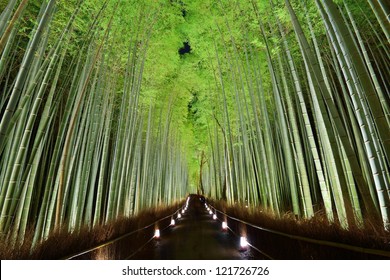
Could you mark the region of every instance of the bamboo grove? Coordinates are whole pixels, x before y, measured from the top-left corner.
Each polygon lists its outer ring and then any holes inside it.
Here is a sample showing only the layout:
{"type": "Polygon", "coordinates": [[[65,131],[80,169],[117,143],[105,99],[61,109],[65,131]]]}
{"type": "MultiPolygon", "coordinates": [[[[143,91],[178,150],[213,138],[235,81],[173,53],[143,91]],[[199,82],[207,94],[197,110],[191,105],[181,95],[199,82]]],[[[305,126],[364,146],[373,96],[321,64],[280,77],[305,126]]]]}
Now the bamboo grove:
{"type": "MultiPolygon", "coordinates": [[[[120,3],[101,3],[82,38],[77,38],[71,33],[78,29],[75,22],[84,3],[78,0],[64,28],[56,34],[55,40],[50,42],[50,24],[55,15],[56,1],[43,1],[40,6],[37,22],[27,46],[18,46],[16,22],[2,54],[2,76],[1,163],[1,232],[10,234],[14,240],[22,240],[27,228],[34,226],[36,242],[48,236],[53,229],[60,228],[71,231],[76,230],[85,225],[92,226],[110,221],[120,216],[129,216],[146,207],[171,202],[184,196],[187,177],[184,158],[181,153],[180,140],[172,131],[169,109],[164,110],[162,118],[157,122],[153,115],[158,113],[153,106],[140,106],[139,97],[145,58],[150,34],[156,15],[156,10],[152,9],[148,12],[140,5],[130,20],[133,33],[123,45],[128,56],[124,62],[111,49],[115,43],[114,32],[126,32],[122,30],[112,30],[115,11],[120,3]],[[17,52],[25,47],[24,55],[14,81],[10,80],[10,74],[17,52]],[[72,40],[77,40],[77,52],[67,49],[72,40]]],[[[18,1],[10,1],[7,7],[15,5],[18,1]]]]}
{"type": "Polygon", "coordinates": [[[227,20],[221,22],[218,31],[224,38],[216,43],[216,87],[220,90],[219,101],[220,107],[214,117],[216,121],[210,128],[210,148],[211,158],[205,182],[211,195],[227,199],[231,204],[239,202],[249,205],[260,205],[278,215],[288,210],[300,217],[311,218],[316,211],[324,212],[329,221],[338,221],[345,229],[352,225],[363,226],[363,218],[381,219],[385,227],[389,227],[389,90],[388,85],[389,67],[389,23],[385,16],[389,8],[381,1],[357,1],[353,3],[348,1],[319,1],[295,3],[287,1],[269,1],[268,9],[258,1],[253,1],[245,8],[239,2],[232,14],[249,20],[240,23],[241,34],[237,36],[233,30],[234,22],[227,20]],[[351,11],[351,3],[354,9],[360,10],[359,22],[368,28],[373,41],[362,37],[361,27],[357,26],[357,18],[351,11]],[[383,29],[378,27],[374,17],[365,16],[369,3],[383,29]],[[320,34],[312,27],[320,23],[323,29],[320,34]],[[231,95],[235,102],[233,107],[226,105],[231,95]],[[260,55],[253,45],[254,39],[261,49],[260,55]]]}
{"type": "Polygon", "coordinates": [[[226,200],[229,204],[242,203],[253,209],[260,207],[279,215],[290,210],[299,218],[311,218],[317,212],[324,212],[329,221],[336,221],[346,228],[353,225],[363,226],[365,218],[381,221],[386,228],[390,223],[390,104],[388,79],[390,72],[388,4],[381,0],[340,1],[325,0],[175,1],[98,0],[46,1],[11,0],[0,3],[0,230],[3,238],[22,243],[27,231],[34,230],[34,243],[44,240],[55,229],[72,231],[110,222],[121,216],[131,216],[146,208],[175,202],[191,192],[200,192],[212,198],[226,200]],[[184,54],[177,52],[184,42],[191,44],[191,50],[184,54]]]}

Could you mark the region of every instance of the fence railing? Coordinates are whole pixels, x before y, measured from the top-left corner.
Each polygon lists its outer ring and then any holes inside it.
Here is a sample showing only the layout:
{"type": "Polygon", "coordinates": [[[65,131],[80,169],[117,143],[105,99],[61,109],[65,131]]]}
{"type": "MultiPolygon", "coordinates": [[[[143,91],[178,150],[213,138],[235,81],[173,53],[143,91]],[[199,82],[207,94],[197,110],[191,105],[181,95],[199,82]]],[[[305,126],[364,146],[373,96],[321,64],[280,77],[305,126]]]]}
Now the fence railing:
{"type": "MultiPolygon", "coordinates": [[[[324,240],[320,240],[312,238],[291,234],[289,234],[279,231],[259,226],[232,216],[224,212],[209,204],[206,205],[212,209],[214,213],[220,213],[216,218],[222,222],[224,221],[220,217],[231,220],[251,228],[257,231],[265,232],[274,235],[311,244],[330,247],[370,255],[390,258],[390,251],[366,248],[347,244],[324,240]]],[[[171,214],[157,220],[145,226],[125,234],[96,246],[64,258],[64,259],[69,260],[77,258],[84,255],[95,251],[114,244],[119,241],[139,232],[155,226],[155,225],[173,217],[177,215],[182,209],[180,208],[171,214]]],[[[271,254],[266,252],[253,244],[250,243],[247,245],[268,259],[274,259],[271,254]]],[[[154,239],[154,235],[141,246],[137,250],[133,250],[131,254],[124,259],[130,259],[139,252],[149,243],[154,239]]],[[[240,233],[236,231],[228,225],[229,231],[236,236],[239,237],[240,233]]],[[[171,225],[169,225],[159,231],[164,231],[171,225]]]]}
{"type": "MultiPolygon", "coordinates": [[[[241,223],[254,229],[265,232],[284,237],[309,243],[341,249],[355,252],[365,254],[390,258],[390,251],[386,251],[382,250],[360,247],[347,244],[330,241],[324,240],[319,240],[307,237],[284,233],[279,231],[266,228],[247,222],[235,217],[233,217],[224,212],[217,209],[213,206],[209,204],[210,208],[213,208],[215,212],[219,213],[224,216],[239,223],[241,223]]],[[[271,259],[272,257],[257,248],[254,248],[259,251],[266,256],[271,259]]]]}
{"type": "MultiPolygon", "coordinates": [[[[116,238],[106,242],[99,245],[69,256],[63,259],[68,260],[74,259],[81,256],[103,248],[113,244],[130,236],[139,232],[155,226],[158,223],[168,219],[177,214],[180,210],[181,209],[177,210],[173,213],[151,223],[150,224],[130,232],[122,235],[116,238]]],[[[126,258],[127,259],[131,258],[133,256],[141,250],[152,240],[153,240],[153,237],[150,239],[139,248],[126,258]]],[[[163,229],[162,230],[162,231],[166,229],[167,227],[163,229]]]]}

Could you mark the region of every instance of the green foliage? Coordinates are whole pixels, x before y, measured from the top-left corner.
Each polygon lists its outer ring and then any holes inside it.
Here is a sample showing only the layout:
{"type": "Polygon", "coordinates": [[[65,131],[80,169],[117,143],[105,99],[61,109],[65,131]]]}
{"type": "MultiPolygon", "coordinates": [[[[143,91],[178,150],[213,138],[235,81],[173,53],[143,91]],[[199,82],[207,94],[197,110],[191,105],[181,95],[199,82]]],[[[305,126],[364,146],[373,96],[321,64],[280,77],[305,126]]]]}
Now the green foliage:
{"type": "Polygon", "coordinates": [[[4,12],[3,11],[7,5],[9,1],[7,0],[0,0],[0,12],[4,12]]]}
{"type": "MultiPolygon", "coordinates": [[[[10,47],[2,54],[0,68],[1,86],[0,119],[10,125],[0,136],[0,179],[8,182],[12,176],[12,189],[0,186],[2,206],[1,228],[10,229],[14,214],[39,228],[37,236],[46,236],[53,226],[54,212],[71,221],[69,229],[77,228],[83,223],[106,221],[120,214],[128,214],[158,203],[171,201],[188,191],[195,192],[201,184],[208,194],[226,199],[233,203],[240,200],[270,208],[277,213],[292,209],[297,214],[324,203],[321,193],[330,192],[327,202],[329,212],[346,212],[344,202],[353,201],[356,215],[360,215],[359,201],[373,200],[369,210],[375,212],[376,197],[373,174],[361,138],[367,134],[372,138],[384,179],[388,179],[388,155],[383,144],[386,136],[376,139],[377,129],[386,135],[386,126],[379,127],[370,114],[380,117],[387,110],[388,97],[368,105],[382,86],[386,90],[385,81],[389,60],[378,22],[365,1],[310,1],[168,0],[85,0],[78,11],[79,0],[58,0],[41,35],[34,33],[48,1],[30,1],[20,20],[15,26],[15,36],[9,39],[10,47]],[[363,77],[366,81],[380,79],[373,91],[360,92],[367,125],[357,127],[354,107],[352,101],[355,85],[362,82],[351,66],[345,67],[336,42],[332,45],[324,16],[319,9],[325,3],[338,3],[342,15],[346,15],[344,3],[348,4],[368,51],[363,61],[373,63],[370,74],[363,77]],[[357,196],[354,170],[358,172],[367,183],[357,196]],[[22,205],[32,197],[38,206],[34,206],[31,215],[22,205]],[[181,56],[178,50],[188,41],[192,51],[181,56]],[[39,39],[36,51],[30,52],[27,47],[35,37],[39,39]],[[19,69],[27,53],[32,61],[25,70],[19,69]],[[77,11],[77,16],[64,37],[64,29],[77,11]],[[57,186],[64,184],[64,188],[58,191],[64,197],[56,198],[57,186]],[[360,133],[361,127],[369,127],[371,133],[360,133]],[[20,80],[14,89],[19,72],[27,81],[20,80]],[[352,85],[342,70],[355,79],[352,85]],[[11,97],[13,110],[5,110],[11,97]],[[324,187],[332,190],[319,189],[320,179],[324,187]],[[292,9],[285,8],[291,1],[292,9]],[[81,200],[81,210],[76,207],[81,200]],[[17,163],[14,157],[20,153],[17,163]],[[59,210],[53,210],[56,203],[59,210]]],[[[349,56],[361,59],[361,46],[349,56]]],[[[19,224],[12,234],[19,235],[19,224]]],[[[358,72],[366,73],[362,63],[358,72]]],[[[344,26],[351,27],[347,19],[344,26]]],[[[336,17],[343,24],[344,18],[336,17]]]]}

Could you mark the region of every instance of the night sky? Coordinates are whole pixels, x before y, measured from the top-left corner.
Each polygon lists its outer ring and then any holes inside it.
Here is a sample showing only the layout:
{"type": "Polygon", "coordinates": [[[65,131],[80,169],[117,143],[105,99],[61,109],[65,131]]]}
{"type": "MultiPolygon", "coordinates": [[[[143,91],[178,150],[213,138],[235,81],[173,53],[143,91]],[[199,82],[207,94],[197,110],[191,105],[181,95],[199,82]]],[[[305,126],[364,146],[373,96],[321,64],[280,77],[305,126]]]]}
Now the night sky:
{"type": "Polygon", "coordinates": [[[191,52],[191,47],[188,42],[183,42],[183,47],[178,50],[178,53],[181,55],[183,55],[191,52]]]}

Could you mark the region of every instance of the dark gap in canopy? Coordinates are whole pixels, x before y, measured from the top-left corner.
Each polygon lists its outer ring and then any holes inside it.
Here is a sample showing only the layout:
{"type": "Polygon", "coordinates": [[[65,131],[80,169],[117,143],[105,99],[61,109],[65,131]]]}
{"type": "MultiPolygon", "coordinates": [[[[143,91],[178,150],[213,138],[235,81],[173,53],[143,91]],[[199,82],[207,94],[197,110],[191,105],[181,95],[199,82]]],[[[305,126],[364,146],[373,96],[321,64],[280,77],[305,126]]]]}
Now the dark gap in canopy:
{"type": "Polygon", "coordinates": [[[191,47],[189,43],[190,42],[183,42],[183,47],[181,47],[178,51],[179,54],[182,55],[186,54],[191,52],[191,47]]]}
{"type": "Polygon", "coordinates": [[[182,16],[185,18],[187,14],[187,11],[185,6],[186,6],[184,2],[183,1],[179,1],[180,6],[182,7],[181,12],[182,12],[182,16]]]}

